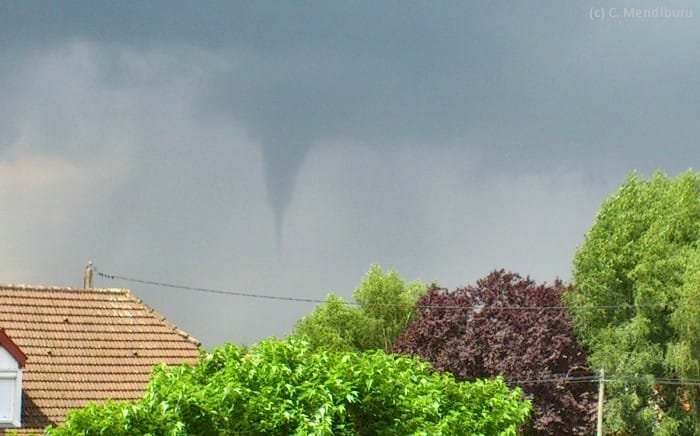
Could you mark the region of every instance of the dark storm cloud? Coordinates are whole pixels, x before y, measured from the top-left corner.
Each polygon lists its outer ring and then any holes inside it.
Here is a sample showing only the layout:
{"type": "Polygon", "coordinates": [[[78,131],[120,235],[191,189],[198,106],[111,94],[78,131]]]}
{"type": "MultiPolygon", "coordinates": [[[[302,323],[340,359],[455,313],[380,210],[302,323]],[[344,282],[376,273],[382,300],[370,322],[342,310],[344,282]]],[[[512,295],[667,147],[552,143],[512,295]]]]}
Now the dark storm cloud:
{"type": "Polygon", "coordinates": [[[362,142],[379,147],[430,138],[433,147],[461,137],[480,140],[464,146],[486,151],[488,166],[498,171],[545,171],[553,160],[581,166],[593,173],[608,160],[628,158],[631,166],[648,172],[657,167],[681,170],[673,155],[691,153],[700,129],[694,122],[700,91],[694,71],[700,58],[700,48],[692,42],[699,33],[694,21],[641,23],[596,23],[588,20],[586,8],[557,3],[545,7],[488,4],[429,9],[411,8],[393,16],[388,10],[369,9],[348,18],[353,24],[327,29],[317,24],[330,21],[324,14],[298,28],[299,38],[283,32],[285,54],[258,49],[212,85],[214,108],[234,114],[248,125],[261,140],[268,169],[283,166],[288,171],[268,172],[271,199],[279,216],[286,210],[300,160],[314,141],[342,139],[362,142]],[[294,138],[291,142],[268,138],[294,138]]]}
{"type": "MultiPolygon", "coordinates": [[[[697,119],[700,105],[698,19],[594,21],[589,18],[590,7],[654,7],[656,2],[588,4],[577,2],[328,2],[76,2],[3,2],[0,6],[0,93],[9,104],[0,105],[0,157],[10,201],[28,179],[30,193],[19,200],[27,214],[38,213],[37,230],[18,213],[7,224],[51,252],[67,246],[83,263],[89,255],[143,277],[184,277],[191,283],[321,297],[326,290],[348,293],[371,261],[397,268],[411,278],[431,270],[424,280],[440,279],[452,287],[497,267],[526,266],[525,273],[566,275],[571,252],[590,223],[599,201],[633,168],[647,172],[659,167],[673,173],[692,165],[700,129],[697,119]],[[289,228],[275,258],[272,229],[289,228]],[[31,176],[46,172],[55,178],[39,183],[31,176]],[[54,218],[53,209],[71,205],[54,218]]],[[[204,338],[216,343],[239,333],[249,340],[257,339],[248,322],[269,329],[269,318],[292,321],[307,310],[240,302],[233,317],[225,305],[190,296],[179,304],[163,291],[158,306],[174,312],[176,321],[195,317],[204,338]],[[211,318],[240,323],[237,329],[219,328],[211,318]]],[[[66,276],[66,266],[48,257],[40,259],[43,281],[66,276]]],[[[32,258],[31,248],[26,248],[8,261],[32,258]]],[[[32,269],[12,263],[7,274],[32,269]]],[[[668,2],[667,7],[694,7],[690,2],[668,2]]],[[[289,331],[286,323],[274,333],[289,331]]]]}
{"type": "MultiPolygon", "coordinates": [[[[403,140],[444,142],[479,131],[496,155],[514,145],[527,148],[534,139],[547,143],[548,138],[531,138],[546,127],[536,119],[558,114],[530,114],[534,99],[559,71],[543,65],[543,60],[559,59],[567,53],[566,44],[587,24],[583,18],[571,19],[573,13],[560,4],[545,9],[501,4],[445,4],[439,7],[402,3],[378,5],[374,3],[282,5],[212,3],[184,4],[172,8],[168,2],[132,3],[77,3],[40,6],[18,3],[6,5],[1,24],[8,36],[4,44],[34,46],[82,38],[103,43],[141,47],[151,45],[194,45],[229,53],[232,67],[206,88],[202,110],[229,113],[243,122],[262,145],[270,201],[280,230],[284,213],[288,207],[298,171],[313,143],[319,140],[347,139],[375,144],[395,144],[403,140]]],[[[521,161],[524,156],[515,150],[512,157],[521,161]]]]}

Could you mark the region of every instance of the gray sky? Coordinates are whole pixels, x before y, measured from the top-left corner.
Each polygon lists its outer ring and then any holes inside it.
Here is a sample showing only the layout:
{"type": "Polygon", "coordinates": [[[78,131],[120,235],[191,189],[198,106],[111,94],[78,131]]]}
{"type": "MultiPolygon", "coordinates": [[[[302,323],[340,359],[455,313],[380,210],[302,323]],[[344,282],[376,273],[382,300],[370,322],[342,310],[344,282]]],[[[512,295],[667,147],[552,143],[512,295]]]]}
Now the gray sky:
{"type": "MultiPolygon", "coordinates": [[[[601,202],[635,169],[646,175],[659,168],[673,175],[696,165],[700,132],[700,7],[689,1],[603,1],[345,2],[50,2],[4,2],[0,4],[0,165],[0,223],[5,249],[0,252],[0,282],[80,286],[84,264],[91,258],[101,271],[157,281],[283,296],[323,298],[329,291],[349,297],[372,262],[396,270],[407,280],[437,281],[448,288],[470,283],[496,268],[506,268],[542,281],[570,277],[571,259],[601,202]],[[646,7],[693,16],[677,18],[631,17],[646,7]]],[[[135,294],[209,347],[228,341],[248,344],[270,335],[283,335],[314,305],[202,294],[97,278],[97,287],[130,287],[135,294]]]]}

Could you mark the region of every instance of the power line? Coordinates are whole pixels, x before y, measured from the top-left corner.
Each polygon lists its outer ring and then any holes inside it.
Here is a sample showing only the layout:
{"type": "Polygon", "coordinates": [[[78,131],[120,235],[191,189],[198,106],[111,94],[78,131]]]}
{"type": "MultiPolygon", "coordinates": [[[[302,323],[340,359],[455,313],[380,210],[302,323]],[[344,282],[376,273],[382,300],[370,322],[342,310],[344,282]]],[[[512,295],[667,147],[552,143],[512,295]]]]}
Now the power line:
{"type": "Polygon", "coordinates": [[[594,375],[586,376],[571,376],[561,375],[559,376],[553,375],[550,377],[536,378],[526,379],[522,379],[508,380],[507,383],[510,384],[532,384],[553,383],[557,383],[561,382],[566,383],[579,383],[598,382],[600,378],[594,375]]]}
{"type": "Polygon", "coordinates": [[[644,384],[649,383],[661,385],[673,385],[696,386],[700,386],[700,379],[685,379],[663,378],[658,378],[651,376],[647,378],[643,377],[627,376],[622,375],[604,379],[605,382],[624,382],[644,384]]]}
{"type": "Polygon", "coordinates": [[[651,376],[645,377],[618,375],[607,376],[602,379],[597,375],[571,376],[564,374],[553,374],[547,377],[540,377],[513,379],[506,379],[505,382],[510,385],[529,385],[538,384],[561,383],[575,384],[576,383],[598,383],[602,381],[606,383],[611,382],[641,384],[691,386],[700,386],[700,379],[688,379],[668,378],[651,376]]]}
{"type": "MultiPolygon", "coordinates": [[[[192,286],[137,278],[116,274],[100,272],[94,265],[89,265],[94,273],[102,278],[176,289],[213,294],[261,299],[318,304],[325,303],[325,299],[301,297],[289,297],[264,294],[247,291],[239,291],[192,286]]],[[[495,305],[491,306],[479,305],[470,306],[450,305],[415,305],[416,309],[434,309],[461,310],[478,312],[492,310],[502,311],[553,310],[590,309],[610,310],[617,309],[629,309],[645,307],[660,307],[666,305],[661,303],[651,303],[649,304],[633,304],[578,306],[567,306],[563,305],[541,306],[495,305]]],[[[387,302],[385,303],[369,303],[364,306],[398,307],[413,306],[414,304],[393,303],[387,302]]],[[[342,304],[350,306],[360,306],[357,302],[342,301],[342,304]]]]}
{"type": "MultiPolygon", "coordinates": [[[[603,377],[602,381],[607,383],[612,382],[662,385],[695,386],[700,386],[700,379],[684,379],[657,377],[651,376],[645,377],[618,375],[603,377]]],[[[551,383],[597,383],[601,381],[600,377],[595,375],[581,376],[552,375],[551,377],[532,378],[507,380],[505,381],[509,384],[520,385],[551,383]]]]}
{"type": "MultiPolygon", "coordinates": [[[[645,384],[650,383],[658,385],[700,386],[700,379],[685,379],[656,377],[652,375],[647,377],[616,375],[601,378],[595,375],[575,376],[570,376],[566,374],[553,374],[547,377],[506,380],[507,384],[519,385],[553,383],[586,383],[615,382],[645,384]]],[[[95,266],[90,265],[91,271],[103,278],[170,288],[198,292],[232,296],[283,301],[323,304],[326,300],[311,298],[276,296],[244,291],[236,291],[192,286],[142,279],[116,274],[101,273],[95,266]]],[[[658,302],[657,304],[576,306],[557,305],[553,306],[456,306],[434,305],[417,305],[417,309],[455,309],[481,311],[486,310],[562,310],[579,308],[600,309],[627,309],[641,307],[653,307],[664,306],[658,302]]],[[[405,304],[393,303],[376,303],[375,306],[406,306],[405,304]]],[[[345,305],[359,306],[359,303],[342,301],[345,305]]]]}
{"type": "MultiPolygon", "coordinates": [[[[99,276],[107,279],[124,281],[171,288],[207,293],[254,298],[263,299],[289,301],[311,303],[323,303],[325,300],[310,298],[292,297],[274,296],[241,291],[236,291],[189,286],[142,279],[133,278],[115,274],[109,274],[103,273],[95,269],[95,273],[99,276]]],[[[348,303],[356,305],[358,303],[348,303]]]]}
{"type": "MultiPolygon", "coordinates": [[[[519,385],[553,383],[586,383],[615,382],[645,384],[650,383],[662,385],[700,386],[700,379],[687,379],[667,378],[651,376],[645,377],[618,375],[601,378],[595,375],[575,376],[570,376],[566,374],[553,374],[547,377],[506,380],[507,384],[519,385]]],[[[276,296],[242,291],[236,291],[190,286],[136,278],[115,274],[102,273],[95,267],[91,265],[92,271],[100,277],[112,280],[119,280],[150,285],[191,291],[224,295],[284,301],[311,303],[325,303],[325,300],[310,298],[276,296]]],[[[576,308],[575,306],[476,306],[469,307],[461,306],[420,305],[416,308],[428,309],[432,308],[441,309],[486,310],[549,310],[553,309],[562,310],[576,308]]],[[[662,304],[648,304],[646,305],[615,305],[589,306],[585,308],[609,309],[659,306],[662,304]]],[[[375,305],[388,306],[406,306],[402,304],[390,303],[379,303],[375,305]]],[[[356,306],[360,303],[343,301],[343,304],[356,306]]]]}

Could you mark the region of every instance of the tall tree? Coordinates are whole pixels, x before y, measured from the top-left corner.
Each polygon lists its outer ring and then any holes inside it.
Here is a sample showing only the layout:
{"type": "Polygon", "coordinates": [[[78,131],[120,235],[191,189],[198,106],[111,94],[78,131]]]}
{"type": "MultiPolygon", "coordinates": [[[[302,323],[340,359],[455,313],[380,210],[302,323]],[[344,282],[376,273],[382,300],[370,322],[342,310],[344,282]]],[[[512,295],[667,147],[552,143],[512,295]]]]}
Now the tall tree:
{"type": "Polygon", "coordinates": [[[395,339],[409,323],[415,315],[415,301],[426,292],[426,286],[418,282],[407,283],[394,271],[384,272],[380,266],[372,265],[353,295],[357,304],[348,304],[339,296],[329,295],[326,302],[320,305],[310,314],[301,319],[295,327],[292,337],[305,337],[314,347],[342,351],[361,351],[375,349],[389,350],[395,339]]]}
{"type": "Polygon", "coordinates": [[[472,383],[459,383],[450,375],[435,373],[427,363],[405,356],[392,356],[378,350],[362,353],[314,350],[304,341],[269,339],[247,349],[228,344],[203,355],[195,365],[157,368],[142,399],[131,402],[108,402],[71,412],[62,426],[48,430],[48,435],[125,435],[269,435],[453,435],[462,434],[515,435],[517,427],[528,418],[530,407],[518,389],[510,390],[502,380],[482,380],[472,383]]]}
{"type": "Polygon", "coordinates": [[[700,379],[700,318],[697,303],[700,292],[700,178],[697,173],[687,172],[673,179],[658,172],[647,181],[632,173],[618,191],[603,203],[594,223],[574,259],[574,277],[576,285],[565,297],[575,316],[575,327],[581,339],[590,349],[590,364],[621,381],[608,384],[609,400],[606,405],[606,425],[609,431],[620,434],[699,434],[698,388],[691,384],[664,384],[660,378],[685,379],[700,379]]]}
{"type": "Polygon", "coordinates": [[[521,383],[524,391],[533,403],[533,421],[520,431],[525,434],[592,434],[595,408],[594,383],[568,383],[565,378],[589,375],[585,364],[586,356],[573,334],[572,322],[561,307],[560,298],[565,286],[558,279],[553,285],[537,284],[528,278],[502,270],[493,272],[476,284],[450,292],[433,287],[417,304],[419,316],[398,339],[392,351],[419,356],[433,364],[439,370],[452,372],[459,381],[501,375],[515,383],[521,383]]]}

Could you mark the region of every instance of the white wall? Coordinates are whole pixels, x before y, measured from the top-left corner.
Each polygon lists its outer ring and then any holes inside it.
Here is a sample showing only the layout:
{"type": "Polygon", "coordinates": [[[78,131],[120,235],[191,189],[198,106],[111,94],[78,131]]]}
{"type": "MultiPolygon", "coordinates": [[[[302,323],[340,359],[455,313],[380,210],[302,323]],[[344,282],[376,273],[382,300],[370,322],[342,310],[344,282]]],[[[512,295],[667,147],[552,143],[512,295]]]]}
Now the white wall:
{"type": "Polygon", "coordinates": [[[22,374],[18,363],[10,353],[2,347],[0,347],[0,427],[19,427],[21,414],[21,384],[22,374]]]}

